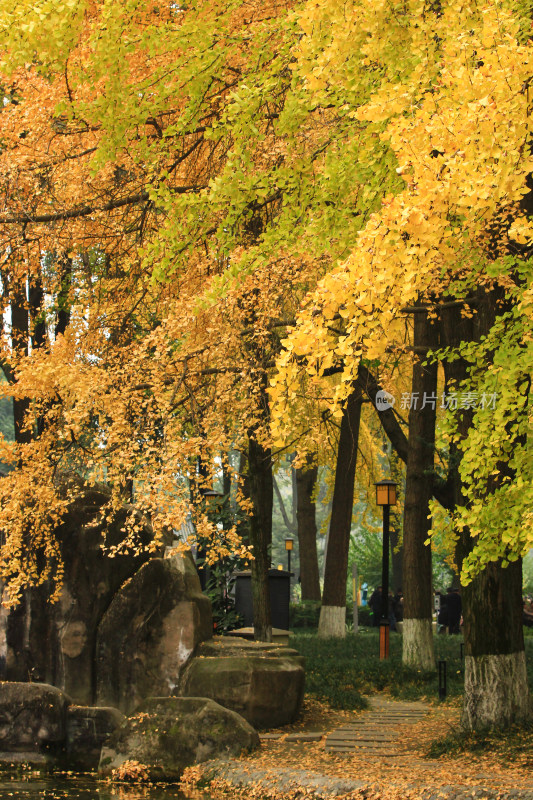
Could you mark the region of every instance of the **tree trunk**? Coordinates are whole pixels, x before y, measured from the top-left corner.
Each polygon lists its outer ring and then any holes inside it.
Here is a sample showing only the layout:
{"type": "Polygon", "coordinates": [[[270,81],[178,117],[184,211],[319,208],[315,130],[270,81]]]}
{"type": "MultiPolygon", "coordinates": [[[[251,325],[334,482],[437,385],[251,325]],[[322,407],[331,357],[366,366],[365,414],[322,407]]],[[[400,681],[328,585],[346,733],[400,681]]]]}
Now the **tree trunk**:
{"type": "Polygon", "coordinates": [[[262,446],[251,434],[248,446],[248,489],[253,508],[249,529],[251,545],[254,557],[251,563],[251,574],[254,620],[254,636],[256,640],[272,642],[272,632],[268,574],[270,566],[270,555],[272,536],[273,487],[271,450],[262,446]]]}
{"type": "Polygon", "coordinates": [[[362,399],[362,393],[360,385],[356,383],[347,403],[342,417],[339,440],[328,544],[326,558],[323,597],[318,632],[320,637],[345,637],[346,592],[349,544],[352,516],[354,488],[362,399]]]}
{"type": "MultiPolygon", "coordinates": [[[[522,617],[522,576],[521,561],[516,561],[503,568],[500,562],[491,563],[462,590],[465,645],[465,690],[463,710],[463,723],[467,729],[504,728],[514,723],[530,719],[531,705],[526,672],[522,617]]],[[[479,290],[478,311],[474,321],[463,318],[457,309],[447,309],[442,315],[443,345],[456,347],[459,342],[476,340],[490,328],[496,315],[497,294],[479,290]]],[[[459,470],[459,453],[454,445],[450,451],[451,475],[455,505],[462,505],[468,500],[463,496],[459,470]]],[[[445,363],[446,388],[453,381],[458,382],[466,376],[467,366],[461,358],[445,363]]],[[[467,529],[463,529],[458,538],[455,555],[457,566],[460,571],[464,559],[471,551],[474,543],[467,529]]],[[[466,435],[472,422],[472,410],[461,409],[456,412],[460,434],[466,435]]]]}
{"type": "Polygon", "coordinates": [[[297,528],[296,521],[292,522],[294,516],[293,512],[294,502],[291,503],[291,508],[290,510],[291,518],[289,518],[289,514],[285,505],[278,483],[273,476],[273,485],[274,491],[283,520],[283,521],[288,532],[291,536],[297,535],[297,528]]]}
{"type": "Polygon", "coordinates": [[[400,543],[399,531],[393,522],[390,532],[391,556],[394,591],[398,591],[399,589],[403,589],[403,542],[400,543]]]}
{"type": "MultiPolygon", "coordinates": [[[[520,563],[516,562],[504,569],[497,563],[491,565],[463,590],[463,615],[465,627],[465,679],[464,722],[468,728],[505,727],[513,720],[527,719],[530,712],[529,690],[526,678],[522,623],[520,563]]],[[[498,298],[495,292],[489,295],[484,289],[479,289],[476,301],[477,312],[475,318],[463,316],[460,308],[450,305],[439,309],[441,321],[441,347],[457,348],[462,342],[475,341],[489,329],[496,316],[498,298]]],[[[433,495],[448,511],[465,503],[459,472],[459,453],[456,446],[452,444],[449,457],[450,466],[446,484],[433,477],[433,495]]],[[[392,409],[381,411],[377,410],[384,429],[399,457],[407,463],[409,446],[392,409]]],[[[444,361],[447,394],[453,380],[458,382],[466,377],[466,364],[459,358],[453,361],[444,361]]],[[[468,530],[463,530],[458,541],[455,556],[457,570],[473,545],[468,530]]],[[[377,391],[381,388],[373,375],[363,366],[360,371],[366,393],[374,403],[377,391]]],[[[472,423],[472,411],[460,408],[457,412],[460,432],[465,436],[472,423]]]]}
{"type": "Polygon", "coordinates": [[[465,661],[465,693],[462,721],[467,729],[478,729],[486,727],[504,727],[530,719],[532,708],[528,690],[522,621],[522,573],[521,562],[514,562],[504,569],[499,563],[491,564],[467,586],[462,591],[464,615],[465,661]]]}
{"type": "Polygon", "coordinates": [[[317,545],[316,510],[313,495],[317,481],[318,467],[310,462],[305,466],[295,470],[298,542],[299,546],[301,592],[302,601],[309,600],[317,601],[321,599],[317,545]]]}
{"type": "Polygon", "coordinates": [[[32,351],[45,346],[47,341],[45,316],[44,313],[44,293],[41,278],[32,278],[29,284],[29,309],[31,325],[31,347],[32,351]]]}
{"type": "MultiPolygon", "coordinates": [[[[13,293],[10,305],[11,309],[11,328],[13,344],[13,348],[20,353],[28,354],[29,323],[28,312],[25,293],[25,289],[22,288],[13,293]]],[[[27,444],[33,440],[33,431],[26,429],[26,416],[29,409],[29,399],[25,398],[13,398],[13,405],[15,440],[16,444],[27,444]]],[[[11,383],[15,383],[15,377],[9,373],[5,375],[11,383]]]]}
{"type": "Polygon", "coordinates": [[[72,278],[72,259],[65,255],[57,259],[57,267],[60,277],[60,286],[57,298],[57,305],[55,331],[55,336],[64,334],[70,321],[70,313],[71,309],[70,304],[71,299],[70,294],[72,278]]]}
{"type": "MultiPolygon", "coordinates": [[[[50,618],[53,613],[47,599],[47,583],[43,586],[30,587],[23,593],[20,605],[8,611],[2,622],[5,626],[5,639],[9,656],[6,666],[6,675],[8,680],[26,681],[31,680],[47,681],[50,672],[45,669],[47,650],[41,646],[34,647],[34,630],[39,626],[48,628],[50,618]]],[[[6,293],[10,298],[11,324],[11,334],[13,350],[20,357],[29,355],[30,331],[30,310],[32,315],[31,348],[43,347],[46,336],[46,328],[39,316],[42,310],[43,294],[41,282],[34,279],[29,288],[29,303],[27,299],[25,282],[11,287],[6,279],[6,293]]],[[[28,444],[33,440],[36,430],[27,427],[27,415],[31,404],[27,397],[13,398],[13,413],[15,442],[20,445],[28,444]]],[[[10,384],[16,384],[16,370],[10,365],[6,365],[3,370],[10,384]]],[[[42,568],[43,556],[42,551],[36,554],[36,568],[40,572],[42,568]]]]}
{"type": "Polygon", "coordinates": [[[437,363],[424,364],[425,351],[438,348],[438,332],[435,323],[429,320],[426,311],[414,314],[414,345],[416,349],[424,347],[424,354],[415,360],[413,367],[412,384],[412,406],[409,412],[409,446],[407,460],[403,536],[403,574],[405,578],[404,597],[403,646],[403,663],[407,666],[428,671],[435,668],[435,659],[433,641],[433,607],[431,547],[426,544],[431,526],[429,515],[429,502],[432,496],[432,475],[434,467],[435,432],[437,394],[437,363]]]}
{"type": "MultiPolygon", "coordinates": [[[[33,277],[30,281],[28,294],[29,302],[29,315],[31,338],[31,353],[35,352],[37,349],[46,347],[47,341],[47,334],[44,305],[44,292],[41,277],[37,278],[33,277]]],[[[35,432],[38,437],[44,432],[44,415],[40,415],[36,421],[35,432]]]]}

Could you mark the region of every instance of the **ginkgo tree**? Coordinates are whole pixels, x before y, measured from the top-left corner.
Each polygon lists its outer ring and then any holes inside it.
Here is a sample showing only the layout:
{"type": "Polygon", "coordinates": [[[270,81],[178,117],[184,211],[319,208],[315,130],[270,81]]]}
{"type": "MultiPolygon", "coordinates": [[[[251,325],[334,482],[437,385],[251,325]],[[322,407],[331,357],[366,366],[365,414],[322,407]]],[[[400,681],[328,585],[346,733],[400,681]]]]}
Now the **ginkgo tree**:
{"type": "MultiPolygon", "coordinates": [[[[3,211],[0,217],[6,277],[18,290],[18,308],[23,308],[27,282],[41,286],[41,300],[22,324],[24,347],[16,349],[6,337],[5,355],[14,376],[11,393],[25,405],[27,439],[4,451],[17,467],[1,503],[14,533],[5,552],[4,574],[14,589],[44,576],[28,554],[28,507],[34,507],[33,542],[55,564],[59,559],[52,531],[65,506],[53,484],[60,469],[75,468],[89,481],[105,477],[114,489],[110,508],[132,498],[152,519],[157,534],[178,526],[190,502],[176,476],[185,476],[200,453],[205,464],[235,444],[248,455],[252,550],[261,580],[261,635],[268,637],[264,576],[269,544],[272,447],[285,447],[300,432],[303,452],[319,447],[324,415],[339,416],[363,374],[372,395],[380,385],[391,389],[395,368],[411,370],[409,312],[438,320],[447,391],[497,382],[499,339],[517,367],[502,395],[498,434],[484,435],[491,422],[488,410],[460,409],[443,445],[450,454],[450,471],[432,489],[457,517],[457,562],[466,580],[467,723],[505,722],[528,713],[524,658],[519,623],[518,559],[525,546],[526,526],[504,531],[490,524],[493,516],[472,512],[498,503],[508,511],[520,494],[519,473],[527,459],[527,359],[529,316],[527,259],[530,230],[526,199],[533,160],[529,147],[529,78],[531,53],[525,20],[506,3],[356,0],[319,5],[193,2],[184,6],[146,2],[24,0],[15,7],[0,2],[0,43],[5,104],[0,116],[3,211]],[[69,308],[69,327],[33,348],[34,321],[47,319],[47,304],[69,308]],[[53,255],[59,268],[43,274],[43,258],[53,255]],[[10,505],[14,487],[23,488],[24,504],[10,505]],[[475,449],[479,429],[490,470],[475,449]],[[282,338],[304,296],[296,327],[282,338]]],[[[507,519],[527,521],[527,513],[514,508],[507,519]]],[[[199,511],[199,529],[217,536],[199,511]]],[[[135,545],[135,516],[124,546],[135,545]]],[[[225,546],[240,548],[236,530],[225,546]]],[[[391,416],[381,415],[393,439],[391,416]]]]}
{"type": "Polygon", "coordinates": [[[356,52],[360,65],[380,75],[380,88],[367,103],[355,106],[347,113],[368,124],[368,136],[377,124],[387,123],[381,135],[394,152],[405,187],[398,195],[383,196],[382,206],[360,233],[349,256],[323,278],[302,309],[295,332],[287,339],[272,394],[280,427],[303,363],[319,381],[335,361],[341,374],[333,403],[342,406],[362,363],[382,361],[400,343],[401,321],[405,310],[432,316],[439,326],[447,393],[476,389],[480,399],[491,389],[498,395],[497,407],[467,405],[450,413],[452,429],[444,443],[450,453],[450,468],[445,487],[456,526],[456,564],[462,575],[466,646],[465,721],[468,726],[502,724],[528,717],[530,710],[521,624],[520,557],[530,548],[526,491],[521,492],[528,473],[529,373],[527,365],[531,327],[529,253],[532,231],[529,216],[530,177],[532,169],[529,92],[532,50],[524,34],[524,22],[508,3],[397,3],[393,14],[388,3],[357,3],[333,9],[334,22],[315,4],[304,10],[301,50],[307,59],[309,82],[321,98],[343,85],[348,95],[354,76],[339,53],[356,52]],[[340,335],[333,334],[330,321],[339,316],[344,320],[340,335]],[[502,359],[510,366],[505,379],[502,359]],[[340,44],[336,27],[344,27],[340,44]]]}
{"type": "MultiPolygon", "coordinates": [[[[0,121],[4,134],[5,213],[0,217],[7,263],[23,295],[28,277],[41,286],[40,316],[46,319],[47,303],[58,304],[66,277],[70,327],[38,349],[27,329],[22,350],[16,355],[6,341],[6,357],[17,380],[11,391],[25,405],[28,442],[19,441],[8,457],[20,466],[13,481],[27,479],[26,499],[36,495],[40,480],[53,495],[53,475],[72,464],[92,481],[105,476],[119,504],[137,474],[136,501],[150,513],[158,531],[178,526],[188,502],[171,484],[177,473],[187,474],[191,458],[203,450],[204,463],[236,440],[265,476],[246,482],[252,493],[252,527],[260,517],[262,559],[266,564],[271,512],[270,463],[266,377],[279,350],[279,335],[305,290],[331,263],[331,249],[346,255],[350,239],[385,185],[398,183],[381,144],[350,140],[351,119],[335,108],[318,109],[290,68],[297,21],[289,6],[197,3],[186,8],[129,2],[29,4],[2,10],[0,30],[7,100],[0,121]],[[54,260],[70,264],[69,269],[42,275],[43,258],[54,260]],[[30,435],[41,418],[47,420],[37,439],[30,435]],[[375,150],[384,151],[382,163],[372,157],[375,150]],[[350,157],[363,146],[361,158],[350,157]]],[[[47,536],[65,507],[57,498],[57,516],[46,520],[47,536]]],[[[43,507],[55,509],[49,495],[43,507]]],[[[268,636],[266,617],[259,627],[268,636]]],[[[26,523],[19,508],[21,532],[26,523]]]]}

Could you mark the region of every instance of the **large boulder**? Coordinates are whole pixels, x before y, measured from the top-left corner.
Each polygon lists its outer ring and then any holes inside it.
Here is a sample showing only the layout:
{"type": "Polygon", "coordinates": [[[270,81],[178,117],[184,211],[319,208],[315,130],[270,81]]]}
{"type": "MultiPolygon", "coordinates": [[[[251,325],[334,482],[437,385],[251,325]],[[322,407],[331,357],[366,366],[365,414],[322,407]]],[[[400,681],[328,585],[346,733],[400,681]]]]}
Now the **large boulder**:
{"type": "Polygon", "coordinates": [[[202,593],[199,579],[191,556],[180,556],[165,559],[157,558],[149,561],[117,592],[99,626],[97,644],[97,705],[116,707],[128,715],[144,699],[151,696],[169,696],[177,687],[182,669],[199,643],[212,636],[212,618],[210,600],[202,593]]]}
{"type": "Polygon", "coordinates": [[[144,766],[152,780],[174,780],[179,779],[185,767],[215,758],[234,757],[245,751],[250,751],[259,745],[259,735],[247,722],[236,714],[205,698],[171,698],[150,698],[139,707],[136,714],[127,719],[102,749],[99,772],[108,775],[128,761],[134,761],[144,766]]]}
{"type": "Polygon", "coordinates": [[[284,646],[251,641],[232,637],[215,637],[199,646],[194,657],[185,668],[177,694],[191,697],[196,696],[209,697],[221,705],[238,713],[256,728],[263,729],[273,728],[293,722],[300,709],[304,692],[304,659],[294,650],[284,646]]]}
{"type": "Polygon", "coordinates": [[[67,709],[71,699],[54,687],[45,684],[9,682],[0,682],[0,751],[12,753],[58,753],[63,746],[66,736],[67,709]]]}
{"type": "Polygon", "coordinates": [[[67,709],[66,732],[66,744],[63,756],[65,765],[70,769],[81,771],[93,771],[98,768],[102,746],[119,727],[124,722],[125,718],[117,709],[102,707],[71,706],[67,709]]]}
{"type": "MultiPolygon", "coordinates": [[[[79,704],[93,705],[96,677],[94,673],[96,639],[98,626],[114,595],[152,554],[140,548],[139,554],[117,553],[112,559],[103,548],[117,546],[124,537],[125,520],[131,509],[120,509],[110,522],[104,508],[111,498],[106,486],[85,487],[77,477],[63,475],[58,481],[58,491],[73,498],[69,504],[61,523],[53,533],[59,543],[64,567],[64,581],[59,603],[51,604],[49,600],[53,587],[47,582],[24,591],[19,606],[0,613],[0,677],[12,681],[32,681],[52,684],[60,688],[79,704]]],[[[148,522],[140,517],[142,545],[148,543],[153,535],[148,522]]]]}

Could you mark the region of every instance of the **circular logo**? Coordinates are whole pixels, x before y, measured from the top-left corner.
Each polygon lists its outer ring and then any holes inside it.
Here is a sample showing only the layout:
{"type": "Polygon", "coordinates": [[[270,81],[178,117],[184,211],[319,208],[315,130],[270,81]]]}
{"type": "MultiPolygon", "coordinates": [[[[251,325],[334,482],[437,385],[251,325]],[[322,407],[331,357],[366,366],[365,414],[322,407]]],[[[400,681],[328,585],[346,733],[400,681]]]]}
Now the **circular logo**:
{"type": "Polygon", "coordinates": [[[376,393],[375,404],[376,408],[379,412],[384,411],[390,409],[394,406],[395,400],[394,396],[388,392],[384,390],[380,390],[376,393]]]}

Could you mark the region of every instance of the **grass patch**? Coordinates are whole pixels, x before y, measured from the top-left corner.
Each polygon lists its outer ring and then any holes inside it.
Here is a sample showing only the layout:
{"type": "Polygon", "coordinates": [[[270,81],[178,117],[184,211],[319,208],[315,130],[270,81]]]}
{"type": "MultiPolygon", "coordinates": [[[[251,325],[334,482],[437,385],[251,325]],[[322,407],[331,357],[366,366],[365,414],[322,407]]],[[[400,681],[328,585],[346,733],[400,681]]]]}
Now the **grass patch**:
{"type": "MultiPolygon", "coordinates": [[[[298,633],[291,635],[290,645],[298,650],[306,659],[306,692],[334,708],[350,710],[363,708],[365,704],[364,696],[377,692],[385,692],[398,699],[405,700],[438,700],[438,676],[436,671],[427,672],[409,669],[403,666],[401,660],[402,639],[400,634],[390,633],[390,659],[379,661],[379,649],[378,630],[363,630],[356,635],[348,634],[345,639],[321,639],[314,633],[298,633]]],[[[445,660],[447,665],[447,696],[449,700],[459,700],[463,693],[464,679],[464,663],[461,658],[462,636],[450,636],[442,634],[435,636],[435,651],[437,660],[445,660]]],[[[533,636],[526,638],[526,652],[530,686],[533,690],[533,636]]]]}
{"type": "Polygon", "coordinates": [[[474,758],[483,756],[490,752],[491,757],[495,756],[504,763],[511,761],[516,762],[521,766],[533,767],[533,724],[528,725],[514,726],[504,731],[491,730],[471,732],[460,729],[451,732],[445,736],[432,742],[426,754],[428,758],[438,758],[442,756],[451,756],[468,754],[474,758]]]}

